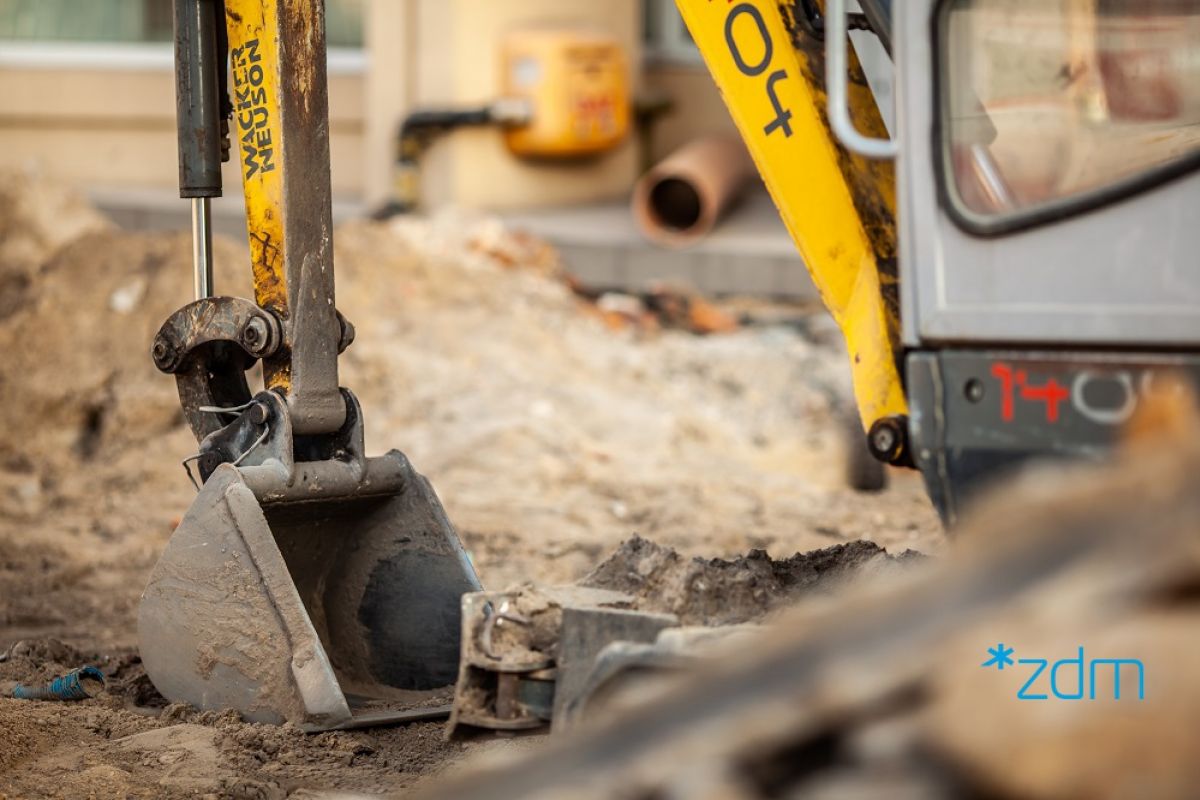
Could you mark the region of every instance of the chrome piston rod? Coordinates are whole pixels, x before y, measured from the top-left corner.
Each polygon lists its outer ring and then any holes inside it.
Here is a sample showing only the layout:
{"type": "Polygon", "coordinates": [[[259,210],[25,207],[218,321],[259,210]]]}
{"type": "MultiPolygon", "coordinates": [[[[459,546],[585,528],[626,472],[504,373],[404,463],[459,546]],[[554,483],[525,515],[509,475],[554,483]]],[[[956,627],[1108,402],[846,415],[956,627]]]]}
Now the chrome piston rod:
{"type": "Polygon", "coordinates": [[[196,301],[214,296],[212,247],[211,198],[222,195],[223,120],[227,115],[227,88],[224,84],[227,65],[227,42],[223,4],[216,0],[174,0],[176,109],[178,142],[180,197],[191,199],[194,291],[196,301]]]}
{"type": "Polygon", "coordinates": [[[212,232],[211,213],[211,199],[207,197],[193,197],[192,202],[192,234],[194,281],[194,294],[196,300],[212,297],[214,293],[213,280],[212,232]]]}

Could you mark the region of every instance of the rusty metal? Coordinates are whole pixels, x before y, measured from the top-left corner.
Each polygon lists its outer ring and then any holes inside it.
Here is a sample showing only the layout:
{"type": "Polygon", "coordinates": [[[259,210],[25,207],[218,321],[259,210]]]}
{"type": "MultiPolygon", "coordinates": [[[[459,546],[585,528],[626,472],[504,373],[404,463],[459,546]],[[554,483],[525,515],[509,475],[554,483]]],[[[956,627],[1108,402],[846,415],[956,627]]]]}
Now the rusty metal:
{"type": "Polygon", "coordinates": [[[590,678],[599,655],[609,644],[653,642],[659,632],[680,624],[676,616],[632,610],[633,598],[621,592],[569,585],[501,592],[479,592],[464,596],[463,603],[460,668],[449,726],[451,733],[467,728],[513,731],[543,728],[552,722],[556,731],[578,718],[591,685],[590,678]],[[522,613],[523,605],[535,609],[534,613],[522,613]]]}
{"type": "Polygon", "coordinates": [[[273,390],[260,393],[230,426],[205,438],[201,454],[217,453],[215,467],[154,568],[139,610],[140,651],[148,674],[163,696],[203,708],[234,708],[249,719],[266,722],[291,721],[315,730],[352,724],[359,701],[396,702],[411,704],[416,694],[452,685],[458,668],[460,597],[480,586],[458,538],[430,485],[398,451],[376,458],[365,457],[360,409],[352,393],[342,391],[348,419],[342,431],[310,452],[293,431],[285,398],[273,390]],[[311,455],[327,456],[316,461],[300,461],[311,455]]]}
{"type": "Polygon", "coordinates": [[[324,5],[306,0],[226,0],[233,77],[234,125],[240,148],[256,302],[279,318],[283,328],[283,347],[262,360],[266,387],[281,391],[287,398],[295,431],[301,435],[331,434],[343,426],[345,411],[339,389],[337,357],[344,339],[344,329],[335,310],[324,5]]]}
{"type": "Polygon", "coordinates": [[[261,355],[272,353],[279,345],[282,335],[279,323],[273,316],[248,300],[230,297],[216,297],[193,302],[172,314],[157,333],[152,346],[152,359],[161,371],[175,375],[183,413],[197,440],[201,441],[230,422],[228,416],[201,411],[202,407],[234,407],[243,405],[251,399],[245,373],[261,355]],[[254,328],[257,345],[252,352],[246,345],[246,332],[254,328]]]}
{"type": "MultiPolygon", "coordinates": [[[[898,246],[895,219],[895,172],[893,163],[862,158],[838,146],[836,153],[840,169],[874,253],[889,320],[888,336],[898,352],[898,325],[899,313],[898,280],[898,246]]],[[[807,19],[803,7],[813,0],[781,0],[779,8],[793,46],[803,57],[799,62],[804,70],[803,79],[815,88],[823,101],[826,82],[823,32],[815,33],[803,19],[807,19]]],[[[849,69],[851,113],[856,127],[866,135],[883,138],[887,132],[865,74],[856,58],[850,57],[849,69]]],[[[828,127],[825,102],[816,106],[824,124],[828,127]]]]}
{"type": "MultiPolygon", "coordinates": [[[[713,3],[702,0],[677,0],[677,5],[712,74],[823,299],[846,338],[857,403],[865,432],[876,419],[908,413],[901,374],[894,165],[863,159],[842,148],[828,126],[823,31],[812,11],[820,5],[814,0],[746,0],[736,3],[713,3]]],[[[860,65],[851,56],[848,99],[857,129],[870,136],[884,136],[884,125],[860,65]]]]}
{"type": "Polygon", "coordinates": [[[498,719],[502,721],[508,721],[516,719],[520,713],[518,705],[518,694],[519,678],[517,674],[511,673],[499,673],[497,677],[495,703],[495,712],[498,719]]]}

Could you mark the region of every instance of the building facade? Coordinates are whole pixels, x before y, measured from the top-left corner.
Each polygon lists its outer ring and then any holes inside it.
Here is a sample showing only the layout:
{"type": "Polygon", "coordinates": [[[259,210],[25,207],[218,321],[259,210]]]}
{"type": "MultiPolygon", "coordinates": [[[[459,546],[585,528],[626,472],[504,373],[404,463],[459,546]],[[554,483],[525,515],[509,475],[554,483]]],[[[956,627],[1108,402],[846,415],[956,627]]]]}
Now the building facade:
{"type": "MultiPolygon", "coordinates": [[[[645,164],[699,133],[733,127],[671,0],[370,0],[327,0],[332,168],[334,197],[371,206],[389,196],[396,130],[407,112],[420,107],[466,107],[496,99],[502,83],[500,48],[507,32],[548,26],[604,33],[616,39],[628,55],[634,92],[656,92],[673,103],[646,136],[632,135],[613,152],[593,159],[567,163],[531,162],[510,156],[497,129],[458,130],[430,148],[422,164],[422,199],[427,208],[450,204],[494,210],[569,205],[624,197],[645,164]]],[[[97,192],[170,196],[176,176],[171,0],[3,0],[0,4],[0,166],[29,166],[97,192]]],[[[226,172],[227,187],[237,187],[238,173],[231,165],[226,172]]]]}

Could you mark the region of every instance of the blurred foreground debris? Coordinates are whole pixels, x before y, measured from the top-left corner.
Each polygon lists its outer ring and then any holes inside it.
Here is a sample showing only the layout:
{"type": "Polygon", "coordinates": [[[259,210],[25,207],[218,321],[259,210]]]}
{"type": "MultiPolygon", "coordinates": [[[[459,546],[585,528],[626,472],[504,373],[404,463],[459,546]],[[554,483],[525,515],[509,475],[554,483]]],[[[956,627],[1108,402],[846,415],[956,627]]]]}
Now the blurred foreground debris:
{"type": "Polygon", "coordinates": [[[922,561],[912,550],[894,557],[872,542],[856,541],[774,560],[762,549],[734,559],[684,558],[674,550],[635,535],[577,585],[542,587],[527,585],[501,592],[485,591],[464,596],[462,648],[450,733],[470,727],[509,731],[537,729],[552,722],[555,732],[573,727],[599,703],[624,694],[631,677],[638,679],[652,673],[674,674],[682,668],[696,666],[720,643],[749,636],[772,612],[803,596],[832,593],[858,578],[876,578],[922,561]]]}
{"type": "Polygon", "coordinates": [[[1052,798],[1189,797],[1199,782],[1200,646],[1200,433],[1192,403],[1167,402],[1110,466],[1067,470],[1058,465],[1030,473],[977,507],[956,553],[931,574],[914,573],[891,582],[860,584],[856,596],[832,609],[799,607],[770,629],[689,677],[658,686],[650,695],[517,763],[479,772],[438,788],[436,796],[462,798],[1052,798]]]}

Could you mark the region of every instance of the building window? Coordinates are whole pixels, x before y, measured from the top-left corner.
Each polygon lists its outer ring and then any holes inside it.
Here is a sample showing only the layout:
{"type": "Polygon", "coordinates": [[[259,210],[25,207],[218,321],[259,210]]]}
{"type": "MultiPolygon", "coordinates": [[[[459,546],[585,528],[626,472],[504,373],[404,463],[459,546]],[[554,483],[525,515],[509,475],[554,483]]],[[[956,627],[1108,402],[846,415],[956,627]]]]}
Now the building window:
{"type": "Polygon", "coordinates": [[[652,62],[672,64],[702,65],[702,58],[679,12],[674,0],[643,0],[643,33],[646,57],[652,62]]]}
{"type": "Polygon", "coordinates": [[[171,0],[0,0],[0,39],[15,41],[137,42],[170,41],[172,33],[172,19],[171,0]]]}
{"type": "Polygon", "coordinates": [[[330,48],[362,49],[364,45],[364,12],[365,0],[327,0],[327,41],[330,48]]]}
{"type": "MultiPolygon", "coordinates": [[[[172,0],[0,0],[0,40],[38,42],[149,43],[172,41],[173,36],[172,0]]],[[[327,33],[329,46],[335,48],[361,48],[363,44],[363,0],[327,0],[327,33]]]]}

